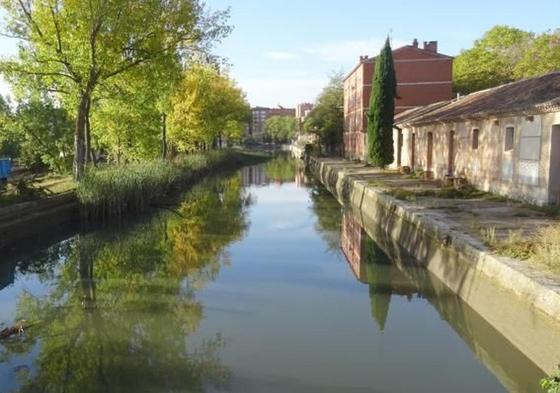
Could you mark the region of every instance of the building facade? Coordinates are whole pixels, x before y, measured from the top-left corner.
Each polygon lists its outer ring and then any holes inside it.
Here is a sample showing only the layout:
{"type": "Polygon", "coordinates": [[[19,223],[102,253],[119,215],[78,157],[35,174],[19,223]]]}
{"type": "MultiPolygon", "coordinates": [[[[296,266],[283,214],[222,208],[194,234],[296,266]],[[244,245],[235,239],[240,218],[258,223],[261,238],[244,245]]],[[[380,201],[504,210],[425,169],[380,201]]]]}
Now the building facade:
{"type": "MultiPolygon", "coordinates": [[[[397,98],[395,102],[395,110],[397,114],[407,110],[437,102],[451,99],[453,95],[452,88],[452,68],[453,58],[439,53],[437,41],[424,42],[423,47],[419,48],[418,41],[414,40],[412,44],[393,50],[393,56],[397,81],[397,98]]],[[[367,116],[375,67],[375,59],[367,56],[361,56],[358,64],[348,75],[344,81],[344,146],[345,156],[357,159],[365,159],[366,146],[367,116]]]]}
{"type": "Polygon", "coordinates": [[[394,119],[398,129],[394,129],[395,159],[392,168],[407,166],[414,171],[424,171],[428,176],[438,179],[462,177],[479,189],[541,205],[560,203],[560,72],[554,72],[541,77],[528,79],[477,92],[461,98],[403,112],[394,119]]]}

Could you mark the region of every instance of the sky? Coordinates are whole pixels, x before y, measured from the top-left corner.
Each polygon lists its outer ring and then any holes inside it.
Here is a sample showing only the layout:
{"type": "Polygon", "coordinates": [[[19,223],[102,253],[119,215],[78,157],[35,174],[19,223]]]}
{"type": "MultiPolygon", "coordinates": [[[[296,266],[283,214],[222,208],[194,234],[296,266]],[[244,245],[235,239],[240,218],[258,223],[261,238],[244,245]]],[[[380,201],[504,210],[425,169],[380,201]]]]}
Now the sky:
{"type": "MultiPolygon", "coordinates": [[[[215,48],[216,53],[226,58],[231,65],[230,72],[247,95],[251,105],[292,107],[301,102],[313,102],[327,82],[329,74],[339,71],[347,73],[357,64],[360,55],[377,55],[386,37],[390,35],[393,48],[408,44],[416,37],[419,42],[437,40],[440,52],[452,56],[469,47],[489,29],[498,24],[504,24],[539,33],[547,30],[559,28],[560,0],[471,0],[461,1],[445,0],[254,0],[206,0],[207,7],[212,10],[221,10],[229,7],[231,12],[230,24],[234,27],[234,31],[215,48]]],[[[0,55],[9,55],[15,52],[15,43],[0,38],[0,55]]],[[[10,88],[0,81],[0,93],[7,93],[10,88]]]]}

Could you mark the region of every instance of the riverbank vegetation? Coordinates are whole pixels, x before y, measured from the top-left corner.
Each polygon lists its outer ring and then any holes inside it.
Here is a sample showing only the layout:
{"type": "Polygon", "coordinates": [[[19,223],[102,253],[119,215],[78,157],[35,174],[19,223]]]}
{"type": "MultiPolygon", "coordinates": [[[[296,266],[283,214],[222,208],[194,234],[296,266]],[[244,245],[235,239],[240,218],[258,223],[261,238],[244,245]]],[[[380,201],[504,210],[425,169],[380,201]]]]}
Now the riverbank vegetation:
{"type": "Polygon", "coordinates": [[[77,190],[77,195],[81,204],[83,218],[90,220],[105,220],[120,217],[128,213],[141,212],[170,194],[174,190],[194,182],[205,175],[224,168],[236,168],[244,165],[253,164],[267,160],[266,156],[226,150],[194,154],[180,157],[172,161],[155,160],[116,166],[108,166],[88,169],[79,183],[77,190]]]}

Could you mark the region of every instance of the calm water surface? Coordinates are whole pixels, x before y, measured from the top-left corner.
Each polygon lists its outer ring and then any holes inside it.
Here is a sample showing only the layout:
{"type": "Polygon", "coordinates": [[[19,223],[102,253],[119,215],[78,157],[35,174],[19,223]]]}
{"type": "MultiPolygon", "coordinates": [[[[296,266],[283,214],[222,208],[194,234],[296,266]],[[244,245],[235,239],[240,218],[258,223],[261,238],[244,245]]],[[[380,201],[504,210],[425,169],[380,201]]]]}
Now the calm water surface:
{"type": "Polygon", "coordinates": [[[178,204],[136,221],[95,232],[61,234],[38,245],[12,250],[0,257],[0,324],[10,324],[22,318],[33,323],[23,336],[0,343],[0,392],[458,392],[536,392],[541,371],[425,270],[393,263],[357,223],[350,212],[345,212],[320,186],[309,184],[294,162],[280,158],[270,163],[206,182],[185,195],[178,204]]]}

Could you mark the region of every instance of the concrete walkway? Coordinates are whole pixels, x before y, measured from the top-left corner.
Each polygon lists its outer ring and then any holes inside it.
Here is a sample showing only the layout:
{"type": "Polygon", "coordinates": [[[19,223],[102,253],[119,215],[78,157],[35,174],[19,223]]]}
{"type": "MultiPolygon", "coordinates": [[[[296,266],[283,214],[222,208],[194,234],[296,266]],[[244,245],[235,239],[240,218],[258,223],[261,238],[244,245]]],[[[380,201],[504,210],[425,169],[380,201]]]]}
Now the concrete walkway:
{"type": "Polygon", "coordinates": [[[403,175],[396,171],[374,168],[340,159],[321,159],[336,171],[343,171],[347,178],[367,185],[369,189],[394,197],[404,203],[410,211],[420,212],[436,221],[441,221],[452,229],[470,236],[478,243],[481,248],[488,248],[483,244],[487,241],[484,234],[494,230],[498,240],[506,240],[512,233],[518,233],[525,237],[529,237],[544,226],[556,224],[560,224],[560,220],[543,209],[532,207],[517,201],[506,200],[505,198],[481,192],[467,198],[457,198],[430,196],[424,196],[432,192],[436,194],[443,189],[440,181],[418,179],[409,175],[403,175]]]}

